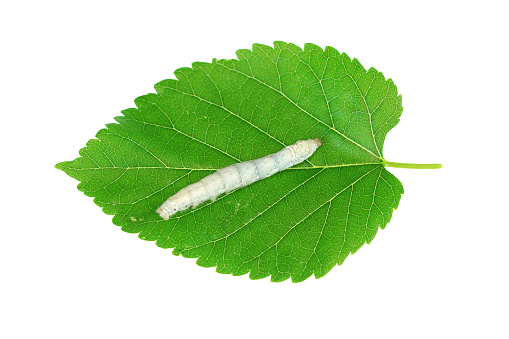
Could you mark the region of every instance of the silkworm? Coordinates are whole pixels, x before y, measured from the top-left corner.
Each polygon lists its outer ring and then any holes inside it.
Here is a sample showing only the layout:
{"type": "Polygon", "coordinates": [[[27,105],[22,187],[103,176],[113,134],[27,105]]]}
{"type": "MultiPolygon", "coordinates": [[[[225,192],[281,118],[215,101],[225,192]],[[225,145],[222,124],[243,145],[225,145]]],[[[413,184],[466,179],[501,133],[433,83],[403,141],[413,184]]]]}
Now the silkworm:
{"type": "Polygon", "coordinates": [[[238,163],[225,167],[182,189],[165,201],[156,211],[164,220],[168,220],[170,216],[180,211],[186,210],[190,207],[194,208],[206,201],[211,200],[213,201],[220,195],[251,184],[302,162],[310,157],[323,142],[317,137],[317,139],[301,140],[277,152],[258,159],[238,163]]]}

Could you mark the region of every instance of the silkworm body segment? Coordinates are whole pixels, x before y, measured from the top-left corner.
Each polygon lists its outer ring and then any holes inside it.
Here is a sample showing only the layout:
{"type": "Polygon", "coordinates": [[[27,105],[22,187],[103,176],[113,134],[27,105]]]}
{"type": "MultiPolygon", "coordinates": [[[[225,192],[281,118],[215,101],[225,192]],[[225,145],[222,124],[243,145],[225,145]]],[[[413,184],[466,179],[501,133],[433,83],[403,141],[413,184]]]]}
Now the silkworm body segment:
{"type": "Polygon", "coordinates": [[[170,216],[180,211],[186,210],[190,207],[194,208],[204,202],[210,200],[214,201],[220,194],[227,193],[238,188],[246,186],[300,163],[310,157],[322,143],[321,139],[317,139],[301,140],[293,144],[286,147],[280,151],[261,158],[234,164],[221,169],[182,189],[165,201],[162,206],[157,209],[157,212],[163,219],[168,220],[170,216]]]}

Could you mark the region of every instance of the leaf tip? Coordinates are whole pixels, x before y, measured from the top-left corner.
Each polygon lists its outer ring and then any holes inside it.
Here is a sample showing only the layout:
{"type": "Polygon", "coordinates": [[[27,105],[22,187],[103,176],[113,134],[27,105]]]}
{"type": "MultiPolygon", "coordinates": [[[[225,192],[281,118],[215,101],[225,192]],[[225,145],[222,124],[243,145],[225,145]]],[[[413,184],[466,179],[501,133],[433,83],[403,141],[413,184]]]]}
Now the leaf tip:
{"type": "Polygon", "coordinates": [[[60,162],[54,165],[54,169],[55,168],[64,172],[65,172],[65,171],[68,167],[68,161],[63,161],[65,162],[60,162]]]}

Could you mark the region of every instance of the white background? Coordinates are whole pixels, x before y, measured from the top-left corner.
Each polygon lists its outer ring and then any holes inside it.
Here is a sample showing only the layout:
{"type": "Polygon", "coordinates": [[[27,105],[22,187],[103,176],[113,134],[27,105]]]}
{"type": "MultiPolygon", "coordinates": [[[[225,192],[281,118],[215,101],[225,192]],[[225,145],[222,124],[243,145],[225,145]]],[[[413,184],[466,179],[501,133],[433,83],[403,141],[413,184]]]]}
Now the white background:
{"type": "Polygon", "coordinates": [[[504,1],[286,1],[267,1],[136,1],[5,1],[0,6],[1,185],[0,250],[0,338],[476,338],[509,338],[508,124],[509,120],[508,21],[504,1]],[[333,47],[359,59],[366,68],[375,67],[394,80],[403,96],[404,111],[399,125],[389,133],[383,150],[387,161],[444,163],[441,170],[390,169],[402,182],[406,190],[390,224],[371,243],[319,280],[311,278],[300,284],[281,283],[217,274],[213,268],[206,269],[120,230],[91,200],[76,189],[77,181],[52,167],[58,162],[76,158],[81,147],[125,108],[134,107],[133,98],[153,91],[154,83],[173,76],[174,69],[214,58],[234,58],[236,49],[250,48],[252,43],[272,44],[273,40],[333,47]]]}

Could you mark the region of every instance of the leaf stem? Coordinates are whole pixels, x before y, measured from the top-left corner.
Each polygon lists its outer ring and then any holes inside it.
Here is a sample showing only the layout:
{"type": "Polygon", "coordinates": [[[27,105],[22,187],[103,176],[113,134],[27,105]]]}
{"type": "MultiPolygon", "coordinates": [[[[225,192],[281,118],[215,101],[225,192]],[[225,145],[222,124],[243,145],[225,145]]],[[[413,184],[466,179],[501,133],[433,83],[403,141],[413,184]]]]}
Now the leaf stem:
{"type": "Polygon", "coordinates": [[[386,161],[384,159],[383,165],[386,167],[400,168],[417,169],[437,169],[442,168],[442,164],[425,164],[405,163],[392,162],[386,161]]]}

